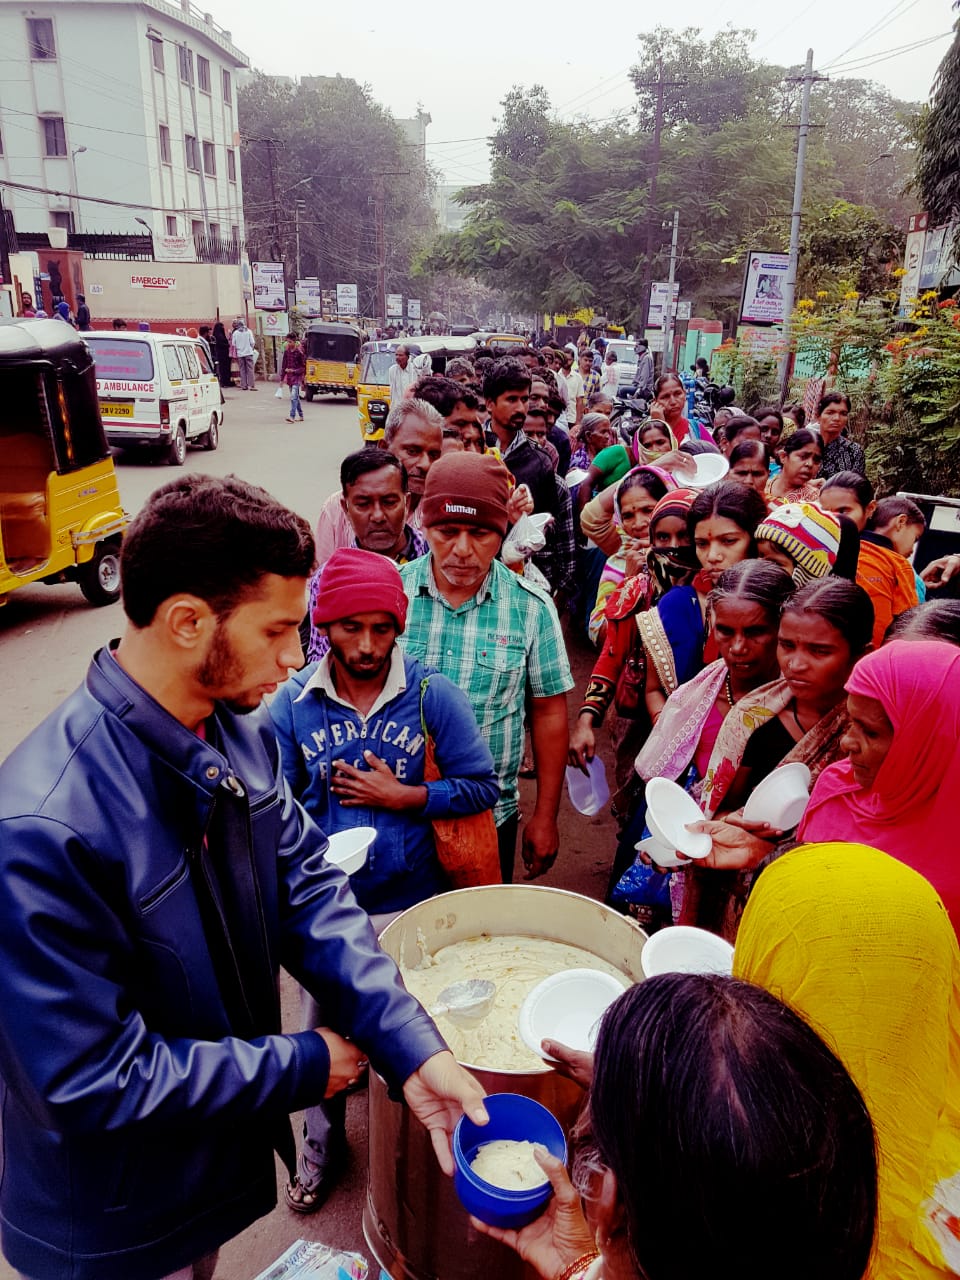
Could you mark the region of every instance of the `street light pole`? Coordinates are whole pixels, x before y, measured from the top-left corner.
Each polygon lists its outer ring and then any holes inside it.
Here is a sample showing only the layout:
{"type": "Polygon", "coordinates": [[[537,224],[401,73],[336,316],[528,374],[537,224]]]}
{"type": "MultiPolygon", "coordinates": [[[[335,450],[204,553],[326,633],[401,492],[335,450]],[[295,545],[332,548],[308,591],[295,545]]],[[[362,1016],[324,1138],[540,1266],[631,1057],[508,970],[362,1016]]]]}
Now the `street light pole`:
{"type": "Polygon", "coordinates": [[[74,198],[76,210],[75,217],[77,233],[80,233],[82,221],[81,216],[81,201],[79,193],[78,172],[76,162],[76,157],[80,154],[85,153],[88,148],[84,145],[79,145],[71,151],[71,159],[73,174],[73,185],[75,194],[74,198]]]}
{"type": "Polygon", "coordinates": [[[864,170],[863,187],[862,192],[861,205],[866,205],[869,178],[871,169],[873,165],[881,161],[893,158],[892,153],[887,152],[883,152],[874,157],[866,163],[864,170]]]}

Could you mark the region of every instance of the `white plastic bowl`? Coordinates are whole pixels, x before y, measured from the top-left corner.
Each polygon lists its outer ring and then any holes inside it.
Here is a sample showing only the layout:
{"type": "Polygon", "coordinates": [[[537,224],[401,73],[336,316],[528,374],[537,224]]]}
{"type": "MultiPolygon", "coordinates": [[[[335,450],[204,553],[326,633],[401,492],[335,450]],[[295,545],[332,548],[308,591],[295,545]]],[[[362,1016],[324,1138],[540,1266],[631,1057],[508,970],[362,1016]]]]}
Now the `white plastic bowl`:
{"type": "Polygon", "coordinates": [[[742,810],[744,819],[753,822],[767,822],[772,828],[784,831],[792,830],[799,822],[808,804],[811,779],[811,773],[807,766],[798,761],[777,767],[755,788],[742,810]]]}
{"type": "Polygon", "coordinates": [[[671,869],[685,865],[684,861],[676,856],[676,851],[667,844],[662,843],[656,836],[652,835],[636,844],[635,848],[650,857],[657,867],[665,869],[671,869]]]}
{"type": "Polygon", "coordinates": [[[729,462],[722,454],[702,453],[693,456],[696,467],[692,477],[682,473],[678,473],[687,487],[697,489],[702,489],[725,478],[729,470],[729,462]]]}
{"type": "Polygon", "coordinates": [[[691,858],[698,859],[708,856],[712,849],[712,838],[708,833],[691,832],[686,829],[687,824],[704,821],[704,814],[686,791],[676,783],[664,778],[653,778],[646,783],[647,821],[651,832],[659,841],[691,858]]]}
{"type": "Polygon", "coordinates": [[[734,947],[726,940],[710,932],[690,926],[669,926],[651,935],[644,945],[641,955],[641,966],[647,978],[667,973],[687,973],[728,975],[732,973],[734,947]]]}
{"type": "Polygon", "coordinates": [[[369,848],[378,835],[376,829],[371,827],[357,827],[335,833],[328,836],[328,848],[324,855],[325,860],[348,875],[355,873],[366,863],[369,848]]]}
{"type": "Polygon", "coordinates": [[[520,1009],[518,1017],[518,1027],[521,1037],[531,1050],[548,1060],[553,1061],[541,1048],[541,1041],[546,1038],[556,1040],[576,1050],[592,1053],[603,1013],[627,988],[627,983],[601,971],[577,968],[563,971],[544,980],[531,990],[520,1009]]]}

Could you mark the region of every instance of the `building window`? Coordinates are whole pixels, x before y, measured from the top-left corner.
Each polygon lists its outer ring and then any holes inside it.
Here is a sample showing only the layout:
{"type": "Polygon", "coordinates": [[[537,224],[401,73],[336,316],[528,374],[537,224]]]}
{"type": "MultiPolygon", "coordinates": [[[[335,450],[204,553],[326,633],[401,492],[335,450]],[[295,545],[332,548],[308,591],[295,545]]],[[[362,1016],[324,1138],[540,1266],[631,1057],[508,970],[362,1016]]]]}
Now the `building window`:
{"type": "Polygon", "coordinates": [[[155,70],[163,74],[165,70],[164,48],[162,40],[157,38],[150,38],[152,63],[155,70]]]}
{"type": "Polygon", "coordinates": [[[191,135],[185,135],[184,141],[185,145],[186,166],[189,171],[199,171],[200,166],[199,155],[199,151],[197,139],[191,135]]]}
{"type": "Polygon", "coordinates": [[[230,182],[236,183],[237,179],[236,162],[236,155],[234,149],[227,149],[226,153],[227,161],[227,174],[230,182]]]}
{"type": "Polygon", "coordinates": [[[231,240],[235,243],[239,241],[239,226],[235,224],[231,226],[231,240]]]}
{"type": "Polygon", "coordinates": [[[209,225],[209,232],[211,239],[220,239],[220,223],[211,222],[209,225]]]}
{"type": "Polygon", "coordinates": [[[225,103],[232,103],[232,83],[231,74],[227,69],[222,69],[222,95],[225,103]]]}
{"type": "Polygon", "coordinates": [[[169,127],[161,123],[159,126],[159,144],[161,163],[172,165],[171,137],[169,127]]]}
{"type": "Polygon", "coordinates": [[[67,153],[65,134],[64,121],[62,117],[47,116],[42,118],[42,124],[44,136],[45,155],[49,157],[65,157],[67,153]]]}
{"type": "Polygon", "coordinates": [[[194,84],[194,77],[193,54],[185,45],[178,45],[178,59],[180,80],[184,83],[190,85],[194,84]]]}
{"type": "Polygon", "coordinates": [[[191,225],[191,235],[195,240],[204,235],[204,223],[199,220],[192,220],[191,225]]]}
{"type": "Polygon", "coordinates": [[[27,21],[30,56],[32,60],[54,60],[56,56],[53,23],[51,19],[43,18],[28,18],[27,21]]]}
{"type": "Polygon", "coordinates": [[[202,145],[203,155],[203,165],[204,173],[209,176],[216,176],[216,168],[215,147],[213,142],[204,141],[202,145]]]}
{"type": "Polygon", "coordinates": [[[167,215],[165,220],[166,236],[174,236],[174,237],[178,235],[178,225],[176,216],[167,215]]]}
{"type": "Polygon", "coordinates": [[[74,223],[73,214],[68,211],[55,211],[51,213],[51,225],[56,228],[60,228],[72,233],[74,228],[73,223],[74,223]]]}
{"type": "Polygon", "coordinates": [[[211,90],[210,61],[206,58],[197,54],[197,72],[198,84],[201,91],[210,94],[211,90]]]}

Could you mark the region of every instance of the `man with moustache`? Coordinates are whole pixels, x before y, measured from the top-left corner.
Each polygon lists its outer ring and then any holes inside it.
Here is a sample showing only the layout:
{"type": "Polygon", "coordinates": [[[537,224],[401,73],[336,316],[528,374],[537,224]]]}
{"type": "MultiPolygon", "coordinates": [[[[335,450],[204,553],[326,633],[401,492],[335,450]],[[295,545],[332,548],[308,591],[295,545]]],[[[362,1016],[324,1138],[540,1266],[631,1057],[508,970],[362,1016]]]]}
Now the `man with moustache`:
{"type": "MultiPolygon", "coordinates": [[[[344,458],[340,468],[341,504],[353,530],[355,547],[383,556],[399,565],[426,554],[428,549],[424,535],[407,523],[408,479],[403,466],[394,454],[378,448],[364,448],[344,458]]],[[[328,643],[325,633],[312,622],[323,569],[316,571],[311,581],[308,606],[309,638],[306,648],[307,662],[318,661],[327,651],[328,643]]]]}
{"type": "Polygon", "coordinates": [[[507,568],[497,557],[507,529],[510,476],[503,464],[491,455],[465,452],[445,455],[429,472],[423,500],[423,523],[431,554],[402,567],[401,574],[410,603],[402,644],[406,652],[446,674],[467,696],[495,762],[501,793],[495,810],[503,880],[512,880],[519,821],[518,780],[523,751],[525,705],[529,710],[537,787],[535,808],[522,833],[522,856],[528,880],[546,873],[558,854],[559,838],[556,819],[563,784],[568,736],[566,693],[573,685],[557,612],[547,595],[507,568]]]}
{"type": "Polygon", "coordinates": [[[430,1018],[407,993],[343,874],[325,862],[326,837],[290,795],[269,715],[259,705],[303,659],[297,634],[315,551],[307,523],[259,489],[240,480],[191,474],[156,489],[125,533],[121,561],[125,633],[95,654],[84,683],[0,765],[0,1070],[3,1104],[0,1228],[5,1256],[29,1280],[208,1279],[220,1246],[276,1205],[275,1149],[296,1170],[289,1114],[357,1083],[368,1059],[429,1129],[442,1167],[454,1171],[447,1138],[464,1106],[483,1119],[481,1090],[456,1062],[430,1018]],[[282,1035],[278,983],[281,963],[329,1012],[329,1026],[282,1035]]]}
{"type": "Polygon", "coordinates": [[[507,357],[494,362],[484,378],[484,396],[489,416],[489,427],[499,447],[502,460],[514,478],[517,486],[526,485],[531,495],[535,512],[551,514],[556,519],[560,511],[554,471],[545,454],[533,446],[523,430],[527,415],[532,378],[520,361],[507,357]]]}
{"type": "MultiPolygon", "coordinates": [[[[392,407],[385,426],[383,447],[398,458],[407,475],[408,503],[407,520],[415,530],[420,528],[419,504],[429,467],[442,455],[443,416],[431,405],[416,398],[407,397],[392,407]]],[[[353,545],[354,531],[341,500],[341,490],[337,490],[324,501],[316,529],[316,552],[318,565],[321,569],[336,549],[353,545]]]]}
{"type": "MultiPolygon", "coordinates": [[[[387,557],[359,549],[339,549],[324,566],[311,617],[327,641],[325,657],[292,676],[271,704],[285,775],[293,795],[327,835],[366,824],[378,832],[366,864],[351,876],[351,889],[379,932],[397,913],[447,888],[435,851],[432,823],[434,818],[455,818],[492,808],[499,794],[492,757],[482,738],[467,697],[444,676],[428,670],[396,646],[406,622],[407,600],[398,570],[387,557]],[[425,728],[434,743],[441,780],[424,782],[425,728]]],[[[342,1174],[347,1160],[344,1094],[307,1109],[297,1179],[285,1190],[288,1207],[303,1214],[319,1210],[342,1174]]],[[[322,1025],[328,1012],[304,991],[302,1028],[322,1025]]]]}

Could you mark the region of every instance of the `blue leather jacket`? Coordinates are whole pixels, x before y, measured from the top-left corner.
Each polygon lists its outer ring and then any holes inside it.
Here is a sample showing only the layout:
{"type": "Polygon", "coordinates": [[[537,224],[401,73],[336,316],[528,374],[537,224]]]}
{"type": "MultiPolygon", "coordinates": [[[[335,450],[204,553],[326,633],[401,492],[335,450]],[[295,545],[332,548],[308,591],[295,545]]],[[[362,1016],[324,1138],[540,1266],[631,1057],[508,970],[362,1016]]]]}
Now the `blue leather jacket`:
{"type": "Polygon", "coordinates": [[[3,1252],[16,1269],[39,1280],[152,1280],[203,1256],[275,1206],[274,1146],[289,1113],[323,1098],[329,1066],[326,1045],[314,1032],[280,1035],[276,981],[280,964],[320,1001],[333,1028],[354,1038],[394,1089],[446,1043],[424,1011],[406,992],[341,873],[323,863],[326,838],[289,796],[267,714],[239,717],[218,706],[206,742],[177,723],[102,649],[91,664],[85,683],[0,766],[0,1065],[4,1167],[0,1191],[3,1252]],[[233,915],[244,922],[242,963],[249,1006],[242,1031],[228,1009],[201,917],[195,870],[208,828],[225,820],[233,915]]]}

